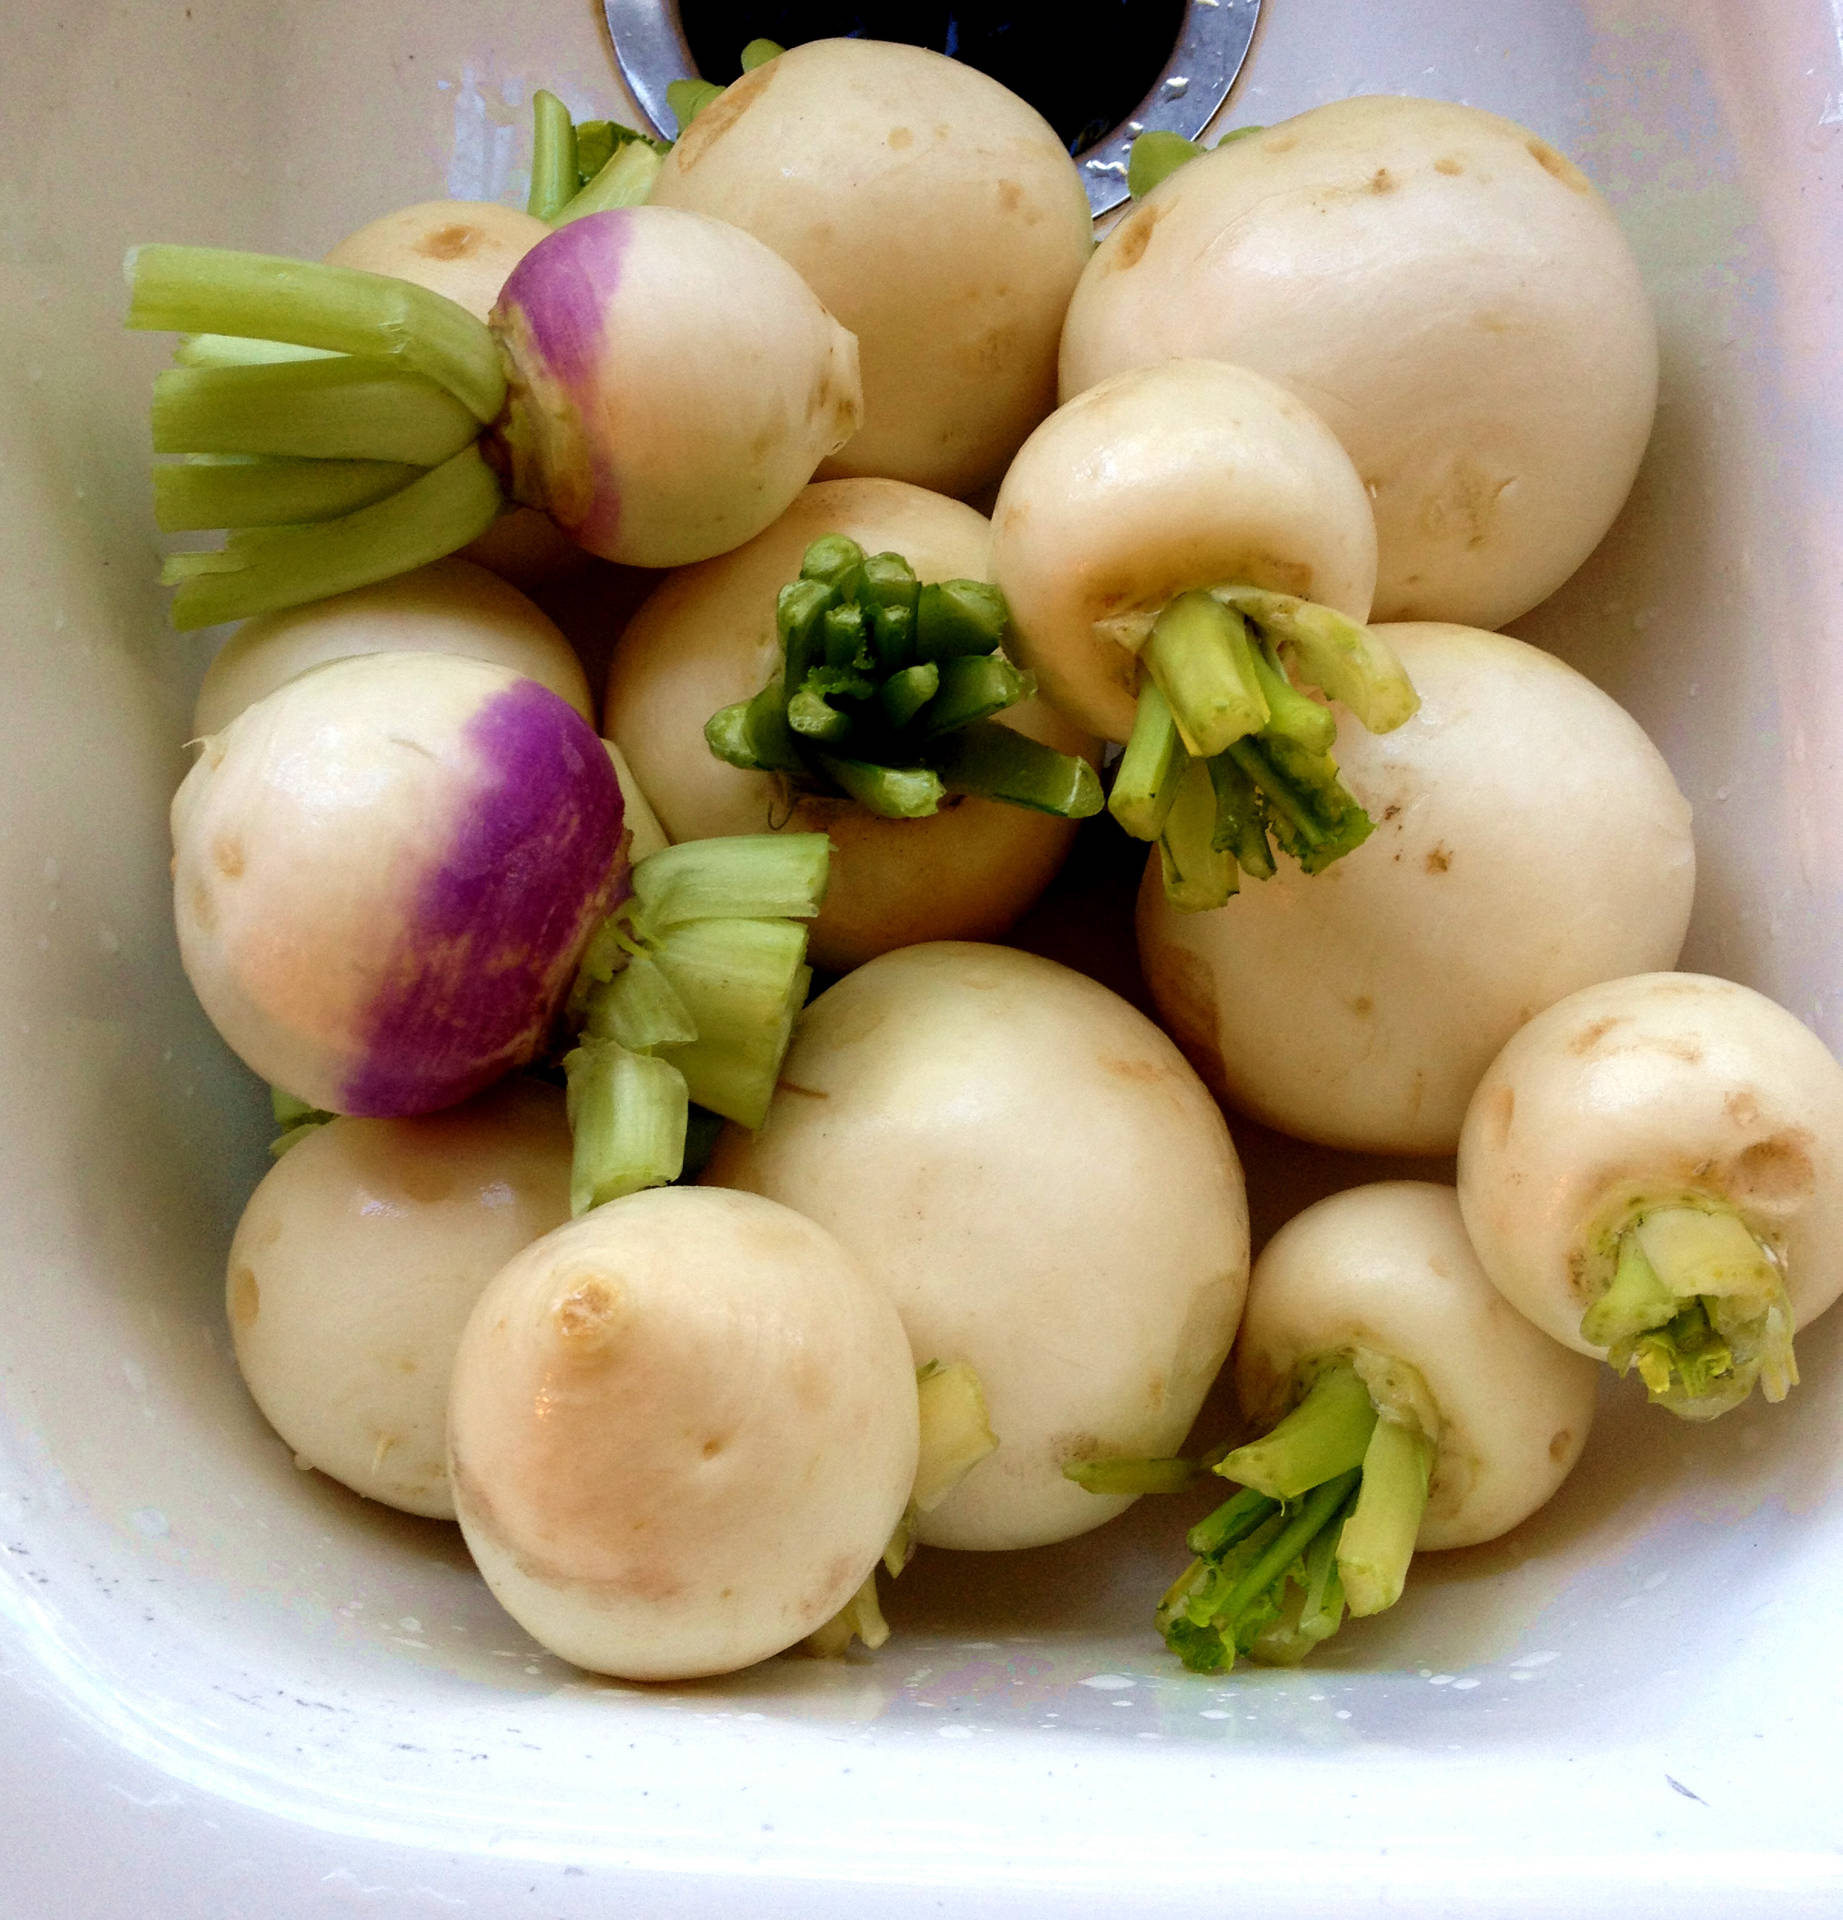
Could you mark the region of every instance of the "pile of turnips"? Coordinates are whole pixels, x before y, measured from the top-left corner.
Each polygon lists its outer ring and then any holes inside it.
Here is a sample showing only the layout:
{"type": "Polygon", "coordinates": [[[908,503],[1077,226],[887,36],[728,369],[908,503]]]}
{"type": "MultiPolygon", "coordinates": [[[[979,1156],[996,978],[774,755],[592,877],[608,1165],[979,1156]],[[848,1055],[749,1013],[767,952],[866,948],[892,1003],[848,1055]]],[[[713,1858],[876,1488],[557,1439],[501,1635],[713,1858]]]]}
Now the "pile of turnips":
{"type": "Polygon", "coordinates": [[[1656,330],[1629,248],[1587,179],[1526,128],[1444,101],[1346,99],[1204,149],[1165,136],[1134,153],[1134,205],[1096,247],[1075,165],[1035,111],[982,75],[914,47],[847,40],[749,49],[737,84],[678,89],[681,138],[663,144],[540,95],[528,209],[426,201],[361,227],[318,262],[153,245],[130,256],[131,324],[185,335],[153,401],[159,523],[230,538],[167,562],[180,626],[242,620],[206,672],[173,819],[175,910],[185,970],[225,1042],[270,1085],[281,1137],[231,1244],[226,1307],[250,1393],[296,1457],[368,1498],[459,1525],[492,1591],[544,1647],[597,1672],[669,1680],[887,1637],[878,1588],[918,1549],[999,1551],[1066,1540],[1210,1471],[1239,1489],[1196,1526],[1155,1621],[1187,1666],[1290,1660],[1403,1595],[1413,1554],[1495,1539],[1549,1499],[1583,1452],[1603,1359],[1690,1420],[1796,1385],[1795,1333],[1843,1291],[1843,1067],[1794,1017],[1739,984],[1674,972],[1695,885],[1688,804],[1639,724],[1577,671],[1498,630],[1566,580],[1604,534],[1632,484],[1656,404],[1656,330]],[[1082,831],[1148,842],[1136,934],[1153,1020],[1087,975],[1002,943],[1082,831]],[[1298,1214],[1258,1254],[1224,1108],[1333,1149],[1456,1157],[1454,1181],[1356,1185],[1298,1214]],[[621,607],[607,563],[660,574],[585,660],[520,586],[621,607]],[[1226,1361],[1246,1425],[1202,1455],[1186,1439],[1226,1361]]]}

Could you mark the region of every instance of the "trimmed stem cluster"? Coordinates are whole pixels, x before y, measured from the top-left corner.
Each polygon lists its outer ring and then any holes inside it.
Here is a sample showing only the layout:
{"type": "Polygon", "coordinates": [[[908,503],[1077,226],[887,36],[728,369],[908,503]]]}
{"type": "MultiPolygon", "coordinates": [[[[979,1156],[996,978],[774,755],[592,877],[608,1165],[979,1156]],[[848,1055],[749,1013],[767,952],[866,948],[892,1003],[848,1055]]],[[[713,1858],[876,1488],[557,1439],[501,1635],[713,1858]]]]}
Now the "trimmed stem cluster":
{"type": "Polygon", "coordinates": [[[1066,818],[1087,818],[1103,804],[1099,782],[1090,764],[993,723],[993,716],[1032,694],[1035,684],[999,651],[1010,621],[999,589],[971,579],[922,585],[905,559],[891,552],[868,556],[848,537],[834,533],[810,544],[799,577],[781,589],[776,605],[782,669],[750,700],[722,709],[705,726],[710,751],[733,766],[788,777],[805,791],[847,796],[883,818],[904,819],[931,816],[949,793],[981,795],[1066,818]]]}
{"type": "Polygon", "coordinates": [[[1757,1381],[1768,1402],[1782,1401],[1799,1379],[1793,1347],[1793,1316],[1779,1264],[1733,1209],[1711,1198],[1698,1198],[1638,1209],[1615,1237],[1613,1281],[1580,1322],[1583,1339],[1606,1349],[1608,1361],[1622,1374],[1636,1368],[1651,1400],[1690,1420],[1710,1420],[1747,1399],[1757,1381]]]}
{"type": "Polygon", "coordinates": [[[1117,821],[1133,836],[1158,842],[1167,897],[1182,910],[1220,907],[1239,888],[1238,872],[1271,878],[1275,846],[1314,874],[1362,843],[1374,824],[1343,784],[1331,752],[1337,724],[1328,706],[1299,691],[1294,678],[1343,703],[1372,732],[1392,731],[1415,713],[1419,700],[1393,651],[1372,630],[1326,607],[1267,590],[1232,584],[1180,594],[1159,613],[1139,653],[1145,671],[1134,726],[1115,776],[1109,806],[1117,821]]]}
{"type": "MultiPolygon", "coordinates": [[[[1379,1409],[1351,1357],[1340,1355],[1321,1359],[1297,1405],[1266,1435],[1208,1462],[1211,1471],[1242,1484],[1242,1490],[1191,1529],[1187,1541],[1195,1558],[1165,1595],[1155,1617],[1166,1642],[1192,1671],[1222,1672],[1244,1655],[1271,1664],[1295,1664],[1338,1629],[1346,1612],[1359,1617],[1383,1611],[1400,1597],[1427,1501],[1435,1444],[1417,1423],[1392,1407],[1379,1409]]],[[[1068,1466],[1064,1473],[1094,1492],[1119,1494],[1169,1490],[1186,1483],[1206,1463],[1183,1460],[1107,1460],[1068,1466]]]]}
{"type": "Polygon", "coordinates": [[[173,623],[186,630],[298,605],[393,576],[464,547],[487,528],[506,505],[503,490],[477,442],[505,405],[507,384],[490,330],[454,302],[407,281],[342,267],[222,250],[158,245],[129,254],[130,328],[186,332],[176,366],[156,378],[152,416],[154,451],[183,457],[178,465],[156,468],[155,501],[161,526],[168,531],[229,529],[223,549],[171,555],[161,573],[174,588],[173,623]]]}
{"type": "Polygon", "coordinates": [[[556,95],[540,89],[533,97],[533,155],[527,212],[556,228],[595,212],[645,203],[670,147],[616,121],[594,120],[573,123],[567,107],[556,95]]]}
{"type": "Polygon", "coordinates": [[[573,1215],[648,1186],[671,1184],[683,1171],[690,1103],[752,1129],[762,1125],[812,973],[805,961],[807,927],[823,900],[831,850],[823,833],[709,839],[667,848],[634,865],[632,896],[596,930],[584,957],[566,1013],[578,1041],[563,1061],[574,1144],[571,1193],[573,1215]]]}

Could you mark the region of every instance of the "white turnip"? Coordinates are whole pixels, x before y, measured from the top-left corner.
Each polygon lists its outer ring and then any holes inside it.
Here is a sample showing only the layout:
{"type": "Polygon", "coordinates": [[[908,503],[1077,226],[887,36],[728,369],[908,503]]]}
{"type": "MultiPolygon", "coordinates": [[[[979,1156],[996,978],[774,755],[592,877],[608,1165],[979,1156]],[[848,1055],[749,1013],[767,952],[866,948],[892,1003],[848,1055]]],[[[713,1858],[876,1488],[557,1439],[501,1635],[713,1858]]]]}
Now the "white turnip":
{"type": "Polygon", "coordinates": [[[1551,1006],[1518,1031],[1485,1073],[1467,1111],[1459,1151],[1459,1193],[1467,1227],[1486,1270],[1508,1300],[1555,1340],[1640,1374],[1652,1399],[1691,1419],[1710,1419],[1747,1398],[1757,1382],[1767,1400],[1780,1400],[1798,1377],[1791,1336],[1843,1293],[1843,1066],[1794,1015],[1749,988],[1704,975],[1655,973],[1588,986],[1551,1006]]]}

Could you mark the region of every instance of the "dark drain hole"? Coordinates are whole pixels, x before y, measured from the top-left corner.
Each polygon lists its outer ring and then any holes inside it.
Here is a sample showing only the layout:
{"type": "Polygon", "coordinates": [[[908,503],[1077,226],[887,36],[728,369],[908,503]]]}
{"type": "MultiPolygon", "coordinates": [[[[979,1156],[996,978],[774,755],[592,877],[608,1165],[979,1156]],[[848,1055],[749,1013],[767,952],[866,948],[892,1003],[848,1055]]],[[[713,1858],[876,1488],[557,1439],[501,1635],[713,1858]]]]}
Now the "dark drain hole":
{"type": "Polygon", "coordinates": [[[881,6],[812,3],[731,5],[728,0],[681,0],[681,22],[698,72],[718,84],[737,78],[742,46],[761,36],[789,46],[813,39],[849,35],[907,42],[947,53],[988,74],[1033,103],[1076,154],[1117,128],[1151,92],[1177,44],[1185,10],[1183,0],[1071,0],[1022,10],[900,3],[881,6]]]}

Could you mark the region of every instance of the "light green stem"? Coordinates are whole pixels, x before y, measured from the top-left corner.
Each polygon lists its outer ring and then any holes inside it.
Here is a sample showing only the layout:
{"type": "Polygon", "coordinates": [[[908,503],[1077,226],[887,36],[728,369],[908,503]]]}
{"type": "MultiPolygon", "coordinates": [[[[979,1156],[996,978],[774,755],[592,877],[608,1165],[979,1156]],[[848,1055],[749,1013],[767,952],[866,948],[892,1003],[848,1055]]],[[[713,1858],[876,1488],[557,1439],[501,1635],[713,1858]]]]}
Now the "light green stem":
{"type": "Polygon", "coordinates": [[[1298,1404],[1267,1434],[1225,1456],[1214,1471],[1277,1500],[1292,1501],[1330,1478],[1361,1465],[1378,1417],[1368,1390],[1347,1360],[1323,1366],[1298,1404]]]}
{"type": "Polygon", "coordinates": [[[639,139],[623,142],[592,179],[561,207],[550,223],[557,228],[596,212],[645,204],[664,163],[664,157],[647,142],[639,139]]]}
{"type": "Polygon", "coordinates": [[[567,106],[555,95],[541,88],[533,96],[533,152],[527,210],[535,218],[551,223],[577,192],[579,182],[575,128],[567,106]]]}
{"type": "Polygon", "coordinates": [[[170,555],[162,570],[162,583],[178,587],[172,606],[173,624],[183,631],[306,603],[394,576],[458,550],[484,532],[504,507],[500,484],[474,444],[382,501],[329,521],[234,532],[221,551],[170,555]]]}
{"type": "Polygon", "coordinates": [[[1167,701],[1186,750],[1203,759],[1221,752],[1238,739],[1262,727],[1270,717],[1255,672],[1246,622],[1208,593],[1195,591],[1179,595],[1162,610],[1141,653],[1142,662],[1167,701]]]}
{"type": "Polygon", "coordinates": [[[1179,736],[1168,702],[1153,680],[1147,679],[1141,686],[1133,728],[1118,765],[1108,803],[1109,810],[1129,834],[1144,841],[1156,840],[1163,831],[1189,758],[1179,736]]]}
{"type": "Polygon", "coordinates": [[[160,529],[170,532],[284,525],[335,518],[382,500],[417,478],[424,469],[406,464],[366,460],[200,458],[153,468],[155,516],[160,529]]]}
{"type": "Polygon", "coordinates": [[[587,1040],[565,1057],[567,1113],[573,1136],[571,1203],[572,1215],[649,1187],[672,1183],[682,1170],[688,1106],[687,1081],[673,1066],[655,1056],[633,1052],[610,1040],[587,1040]]]}
{"type": "Polygon", "coordinates": [[[1367,1616],[1392,1606],[1400,1597],[1425,1509],[1435,1448],[1432,1440],[1417,1427],[1386,1418],[1377,1419],[1363,1457],[1360,1490],[1353,1512],[1342,1528],[1335,1553],[1343,1592],[1352,1616],[1367,1616]]]}
{"type": "Polygon", "coordinates": [[[347,268],[264,255],[195,247],[148,245],[131,250],[126,267],[131,295],[127,324],[133,329],[235,335],[390,361],[408,371],[423,373],[453,394],[483,425],[496,420],[505,403],[506,387],[497,346],[487,327],[455,302],[403,279],[347,268]]]}

